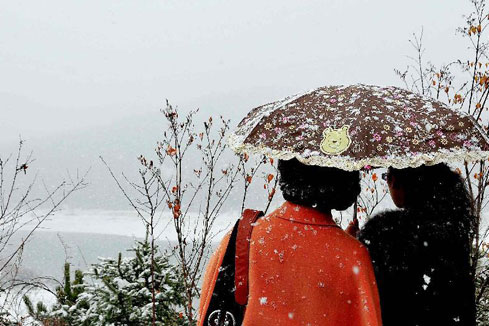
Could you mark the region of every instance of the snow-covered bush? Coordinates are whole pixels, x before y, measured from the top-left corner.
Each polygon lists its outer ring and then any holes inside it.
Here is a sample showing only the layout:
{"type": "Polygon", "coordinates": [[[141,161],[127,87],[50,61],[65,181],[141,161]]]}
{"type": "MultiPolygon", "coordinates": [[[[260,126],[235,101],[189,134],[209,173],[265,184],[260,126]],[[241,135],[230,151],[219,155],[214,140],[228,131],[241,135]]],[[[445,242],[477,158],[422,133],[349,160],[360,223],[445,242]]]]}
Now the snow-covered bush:
{"type": "Polygon", "coordinates": [[[65,262],[64,271],[64,285],[56,288],[56,303],[50,310],[43,301],[39,301],[35,307],[27,294],[23,298],[24,303],[31,318],[45,326],[54,326],[75,325],[79,317],[79,312],[88,308],[87,301],[78,299],[80,295],[84,290],[83,275],[82,271],[78,270],[75,271],[75,278],[73,282],[71,281],[70,264],[65,262]]]}
{"type": "Polygon", "coordinates": [[[80,294],[80,299],[88,301],[89,307],[82,315],[82,321],[91,320],[90,325],[150,325],[152,320],[153,287],[154,291],[155,312],[158,325],[184,325],[180,312],[183,308],[184,300],[182,279],[178,276],[176,268],[169,263],[168,258],[162,255],[155,255],[152,263],[150,242],[145,241],[137,241],[135,246],[132,250],[136,256],[124,259],[120,253],[117,260],[103,258],[100,263],[94,265],[88,274],[96,281],[91,285],[86,287],[84,293],[80,294]],[[154,272],[154,280],[152,280],[151,274],[152,268],[154,272]]]}
{"type": "Polygon", "coordinates": [[[130,251],[134,252],[134,257],[124,257],[120,253],[117,259],[103,258],[81,277],[81,273],[76,273],[75,282],[71,284],[69,278],[69,268],[65,270],[65,283],[64,288],[57,288],[57,304],[49,309],[39,302],[35,309],[27,296],[25,302],[31,317],[45,325],[89,325],[93,326],[122,325],[151,325],[153,320],[153,303],[156,325],[174,326],[187,325],[182,313],[185,300],[183,295],[184,289],[182,280],[177,273],[176,268],[169,263],[168,257],[160,254],[151,255],[151,247],[149,241],[136,241],[135,245],[130,251]],[[89,278],[93,281],[89,284],[84,282],[83,278],[89,278]]]}

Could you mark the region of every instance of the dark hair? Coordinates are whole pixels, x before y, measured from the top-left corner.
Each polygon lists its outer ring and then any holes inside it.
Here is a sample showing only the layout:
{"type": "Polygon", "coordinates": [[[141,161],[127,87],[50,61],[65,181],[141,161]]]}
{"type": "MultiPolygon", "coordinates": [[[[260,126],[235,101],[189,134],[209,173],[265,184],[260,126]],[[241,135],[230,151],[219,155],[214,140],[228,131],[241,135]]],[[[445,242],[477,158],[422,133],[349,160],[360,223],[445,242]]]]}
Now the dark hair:
{"type": "Polygon", "coordinates": [[[320,210],[325,211],[330,211],[331,209],[344,210],[353,204],[361,190],[360,185],[360,176],[358,171],[350,172],[335,168],[305,165],[294,158],[290,160],[279,160],[278,165],[278,169],[280,173],[280,186],[284,199],[293,203],[305,206],[316,207],[320,210]]]}
{"type": "Polygon", "coordinates": [[[394,187],[402,187],[405,195],[404,208],[408,218],[418,220],[420,224],[425,222],[431,224],[433,232],[446,235],[452,243],[458,246],[464,257],[469,257],[471,246],[471,240],[475,233],[475,217],[473,213],[470,197],[461,176],[453,171],[445,164],[439,164],[432,166],[421,166],[417,168],[409,168],[401,170],[390,168],[389,172],[394,178],[394,187]]]}
{"type": "Polygon", "coordinates": [[[465,241],[469,240],[474,231],[473,227],[475,222],[475,218],[472,212],[472,207],[469,194],[460,175],[454,172],[445,164],[439,164],[432,166],[421,166],[417,168],[409,168],[400,170],[389,168],[389,175],[394,176],[395,182],[394,187],[403,187],[405,195],[405,201],[404,205],[406,210],[415,212],[422,215],[424,219],[431,220],[438,223],[442,222],[447,226],[455,228],[459,234],[465,241]]]}
{"type": "Polygon", "coordinates": [[[471,206],[467,190],[459,174],[454,172],[445,164],[439,164],[431,166],[423,165],[416,168],[399,169],[389,168],[389,178],[394,177],[395,181],[394,187],[403,187],[405,194],[405,208],[418,208],[441,211],[452,210],[459,210],[463,211],[470,210],[471,206]]]}

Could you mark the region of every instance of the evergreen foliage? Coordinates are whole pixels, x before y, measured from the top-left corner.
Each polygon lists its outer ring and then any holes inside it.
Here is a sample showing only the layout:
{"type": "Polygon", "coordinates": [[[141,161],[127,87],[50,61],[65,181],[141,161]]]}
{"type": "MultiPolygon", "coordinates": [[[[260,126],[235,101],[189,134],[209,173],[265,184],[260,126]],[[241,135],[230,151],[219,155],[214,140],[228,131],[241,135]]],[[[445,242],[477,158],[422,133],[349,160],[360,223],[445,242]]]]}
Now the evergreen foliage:
{"type": "Polygon", "coordinates": [[[80,270],[75,270],[75,278],[73,282],[71,280],[70,264],[65,262],[64,269],[64,284],[56,288],[56,295],[57,303],[50,309],[42,302],[38,302],[35,307],[29,297],[26,295],[22,298],[29,314],[33,319],[42,323],[42,325],[49,326],[80,325],[89,325],[87,324],[79,324],[77,323],[79,311],[83,309],[87,309],[88,305],[86,301],[79,298],[79,295],[84,291],[83,274],[80,270]]]}
{"type": "Polygon", "coordinates": [[[123,325],[152,325],[153,295],[152,291],[154,282],[156,325],[175,326],[185,326],[189,325],[181,312],[185,303],[183,282],[175,267],[171,265],[167,257],[158,253],[156,247],[153,260],[150,242],[146,241],[136,241],[134,248],[129,250],[135,253],[133,257],[123,257],[120,252],[117,259],[107,258],[101,258],[99,263],[93,265],[89,272],[75,271],[75,280],[71,282],[70,268],[69,264],[65,264],[64,277],[64,283],[62,287],[58,287],[56,292],[57,302],[50,310],[40,301],[35,308],[28,296],[24,296],[24,300],[30,316],[44,325],[88,325],[92,326],[123,325]],[[90,284],[84,283],[84,277],[93,279],[90,284]],[[154,272],[154,281],[152,276],[154,272]]]}

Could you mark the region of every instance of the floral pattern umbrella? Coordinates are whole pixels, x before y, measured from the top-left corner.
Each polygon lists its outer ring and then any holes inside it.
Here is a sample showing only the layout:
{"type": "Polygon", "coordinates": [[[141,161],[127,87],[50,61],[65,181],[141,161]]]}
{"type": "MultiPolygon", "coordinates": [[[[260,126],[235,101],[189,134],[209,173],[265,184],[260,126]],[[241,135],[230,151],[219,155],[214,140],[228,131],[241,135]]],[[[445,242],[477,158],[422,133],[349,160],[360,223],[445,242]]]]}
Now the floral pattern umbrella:
{"type": "Polygon", "coordinates": [[[449,107],[438,101],[395,87],[383,87],[363,85],[323,87],[255,108],[241,121],[229,140],[232,149],[239,153],[257,153],[281,159],[290,159],[294,157],[305,164],[334,167],[346,170],[358,170],[366,166],[404,168],[462,160],[471,161],[487,159],[489,155],[489,139],[472,117],[449,107]]]}

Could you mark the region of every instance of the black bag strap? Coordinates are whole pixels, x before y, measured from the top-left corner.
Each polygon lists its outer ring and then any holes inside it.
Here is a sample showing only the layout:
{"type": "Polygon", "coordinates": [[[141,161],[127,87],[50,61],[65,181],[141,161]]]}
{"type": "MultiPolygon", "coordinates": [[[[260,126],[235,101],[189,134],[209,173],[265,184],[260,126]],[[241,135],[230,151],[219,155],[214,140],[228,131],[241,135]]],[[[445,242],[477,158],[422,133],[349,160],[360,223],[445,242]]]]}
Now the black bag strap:
{"type": "MultiPolygon", "coordinates": [[[[236,255],[236,244],[240,227],[248,229],[252,228],[254,222],[258,217],[263,215],[263,212],[249,210],[245,210],[242,217],[235,224],[231,233],[226,250],[218,274],[209,305],[205,314],[203,326],[238,326],[242,324],[246,305],[236,302],[235,295],[236,290],[235,281],[236,255]],[[248,217],[257,214],[254,220],[248,217]]],[[[247,245],[249,250],[249,240],[247,245]]]]}

